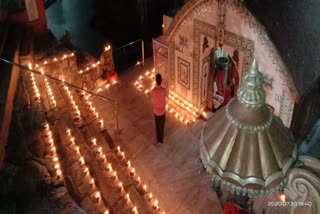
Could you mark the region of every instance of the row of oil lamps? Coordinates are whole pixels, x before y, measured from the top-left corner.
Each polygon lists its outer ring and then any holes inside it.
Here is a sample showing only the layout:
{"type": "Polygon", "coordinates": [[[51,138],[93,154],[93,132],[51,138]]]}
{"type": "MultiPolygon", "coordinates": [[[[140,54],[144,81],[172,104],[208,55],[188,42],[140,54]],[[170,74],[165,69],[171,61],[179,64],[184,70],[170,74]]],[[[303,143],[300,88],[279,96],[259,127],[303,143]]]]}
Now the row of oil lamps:
{"type": "MultiPolygon", "coordinates": [[[[50,149],[53,155],[53,160],[55,164],[54,167],[56,170],[56,174],[58,177],[62,175],[62,173],[56,152],[56,149],[53,142],[52,135],[52,131],[47,131],[48,137],[49,137],[50,149]]],[[[63,86],[72,104],[77,116],[80,117],[81,115],[80,111],[74,100],[70,90],[67,86],[63,86]]],[[[50,97],[49,99],[54,103],[54,108],[56,105],[56,101],[51,88],[46,78],[44,78],[46,88],[50,97]]],[[[138,184],[141,184],[141,180],[140,177],[136,177],[135,169],[131,165],[130,161],[127,161],[127,165],[131,176],[133,176],[138,184]]],[[[91,95],[87,95],[84,91],[85,98],[90,109],[98,119],[99,116],[92,104],[92,103],[89,99],[91,95]]],[[[31,73],[31,77],[33,88],[37,98],[40,100],[40,93],[35,81],[33,72],[31,73]]],[[[153,198],[153,194],[149,192],[148,197],[154,209],[159,210],[158,200],[153,198]]],[[[124,152],[120,152],[120,147],[117,148],[117,153],[119,153],[122,159],[125,160],[124,152]]],[[[96,191],[95,196],[98,200],[101,197],[100,192],[96,191]]],[[[132,213],[136,214],[138,213],[136,205],[132,209],[132,213]]],[[[147,186],[143,184],[142,188],[145,194],[147,191],[147,186]]],[[[130,203],[130,198],[129,194],[126,194],[126,200],[130,203]]],[[[102,129],[103,127],[103,121],[101,118],[100,123],[102,129]]],[[[79,160],[83,164],[83,157],[80,157],[79,160]]],[[[111,172],[112,168],[110,164],[107,165],[111,172]]],[[[116,177],[116,171],[113,170],[112,174],[116,177]]],[[[119,187],[123,188],[122,187],[122,182],[119,181],[119,187]]],[[[70,137],[71,142],[75,138],[70,137]]],[[[88,172],[87,166],[84,171],[88,172]]],[[[110,85],[107,85],[106,88],[110,88],[110,85]]],[[[93,181],[91,178],[90,180],[91,184],[93,181]]],[[[107,209],[106,214],[110,212],[107,209]]],[[[75,149],[79,152],[76,152],[80,154],[78,149],[75,149]]],[[[33,68],[30,65],[29,68],[33,68]]],[[[47,124],[46,127],[50,127],[47,124]]],[[[102,152],[101,146],[100,149],[102,152]]]]}
{"type": "MultiPolygon", "coordinates": [[[[49,147],[54,165],[55,172],[57,177],[59,178],[62,176],[61,165],[60,167],[58,156],[56,152],[56,149],[52,135],[52,131],[50,129],[49,124],[45,124],[45,135],[48,139],[49,147]]],[[[75,141],[73,136],[71,136],[71,131],[69,128],[67,131],[71,144],[71,148],[72,146],[79,156],[80,165],[85,165],[85,164],[83,157],[82,157],[78,146],[75,145],[75,141]]],[[[69,89],[64,87],[68,95],[71,100],[71,102],[79,117],[80,117],[79,109],[74,100],[69,89]]],[[[33,88],[37,98],[40,100],[40,95],[33,73],[31,73],[31,77],[33,88]]],[[[54,101],[54,105],[56,105],[56,102],[50,86],[46,78],[44,80],[51,101],[54,101]]],[[[93,194],[97,201],[98,202],[101,200],[101,196],[99,191],[97,189],[93,194]]],[[[90,174],[90,178],[89,181],[92,186],[93,184],[96,189],[96,186],[93,179],[90,174]]],[[[89,173],[88,167],[86,166],[85,166],[84,173],[89,173]]],[[[104,213],[109,214],[109,210],[107,208],[104,213]]]]}
{"type": "MultiPolygon", "coordinates": [[[[96,115],[97,119],[99,115],[96,111],[95,108],[90,100],[91,95],[87,94],[88,93],[83,92],[84,100],[87,105],[88,105],[91,112],[96,115]]],[[[118,182],[118,186],[122,192],[122,182],[118,179],[117,174],[117,173],[112,167],[110,163],[106,166],[111,175],[113,176],[114,180],[118,182]]],[[[93,150],[94,149],[95,150],[99,153],[100,157],[104,158],[104,162],[106,163],[106,157],[102,152],[102,147],[97,148],[96,139],[92,139],[93,150]]],[[[149,193],[149,198],[151,202],[152,200],[153,206],[153,208],[157,210],[159,209],[158,202],[157,200],[152,198],[152,193],[149,193]]],[[[130,175],[134,176],[135,178],[135,169],[131,167],[130,161],[128,161],[129,166],[128,164],[130,175]]],[[[125,160],[125,153],[120,151],[120,146],[119,148],[118,146],[117,151],[120,155],[122,160],[125,160]]],[[[67,88],[65,88],[70,99],[72,100],[71,103],[75,106],[74,102],[73,104],[73,99],[70,91],[67,86],[67,88]]],[[[128,205],[132,204],[129,194],[126,194],[125,198],[126,198],[128,205]]],[[[133,214],[138,214],[137,207],[135,205],[132,209],[133,214]]],[[[143,188],[142,186],[144,192],[147,193],[147,186],[143,184],[143,188]]],[[[136,181],[139,185],[141,180],[139,176],[138,178],[137,176],[136,181]]],[[[100,124],[103,128],[103,120],[102,119],[100,120],[100,124]]],[[[78,110],[79,109],[74,107],[77,112],[78,110]]]]}
{"type": "MultiPolygon", "coordinates": [[[[45,124],[45,137],[48,138],[49,148],[49,149],[51,153],[52,160],[54,164],[55,174],[59,179],[62,175],[61,167],[60,166],[58,157],[56,151],[56,147],[55,147],[51,129],[50,130],[49,124],[45,124]]],[[[34,74],[32,73],[30,73],[30,75],[34,92],[38,100],[39,102],[40,100],[40,93],[36,82],[34,78],[34,74]]]]}
{"type": "Polygon", "coordinates": [[[74,53],[70,53],[72,54],[64,54],[60,57],[56,57],[49,59],[44,60],[38,64],[35,64],[35,68],[37,68],[41,66],[42,65],[49,65],[47,64],[58,62],[64,60],[68,58],[70,58],[74,56],[74,53]]]}
{"type": "MultiPolygon", "coordinates": [[[[66,132],[68,139],[70,143],[68,146],[70,148],[75,151],[78,157],[79,163],[81,168],[83,168],[83,173],[85,174],[85,178],[88,183],[93,186],[94,191],[93,194],[92,194],[96,201],[98,203],[102,201],[101,198],[101,194],[99,190],[97,188],[96,181],[92,177],[89,170],[88,165],[85,161],[83,156],[80,151],[80,149],[78,145],[76,145],[74,136],[72,134],[70,129],[67,129],[66,132]]],[[[105,214],[109,214],[109,210],[106,208],[104,212],[105,214]]]]}
{"type": "MultiPolygon", "coordinates": [[[[104,162],[108,171],[118,183],[118,185],[120,189],[120,191],[124,191],[123,190],[122,182],[118,179],[117,174],[117,172],[112,168],[111,164],[107,162],[106,156],[102,153],[102,147],[98,147],[97,145],[97,141],[95,138],[91,140],[93,149],[97,151],[100,157],[104,159],[104,162]]],[[[121,151],[119,145],[116,150],[118,156],[119,155],[121,159],[121,160],[126,161],[126,163],[129,172],[132,177],[136,183],[142,187],[144,194],[148,193],[147,186],[148,185],[141,185],[141,179],[140,177],[136,175],[136,172],[134,167],[132,167],[130,160],[126,160],[126,157],[123,151],[121,151]]],[[[91,95],[87,94],[86,92],[82,92],[83,97],[85,102],[89,107],[92,112],[95,112],[95,107],[94,107],[92,102],[90,99],[91,95]]],[[[153,194],[151,192],[147,195],[154,209],[159,210],[158,200],[153,198],[153,194]]],[[[125,198],[126,198],[128,204],[131,204],[129,194],[126,194],[125,198]]],[[[137,214],[138,212],[136,207],[135,205],[132,209],[132,213],[137,214]]],[[[100,120],[100,124],[103,124],[103,120],[100,120]]],[[[165,214],[164,211],[163,214],[165,214]]]]}

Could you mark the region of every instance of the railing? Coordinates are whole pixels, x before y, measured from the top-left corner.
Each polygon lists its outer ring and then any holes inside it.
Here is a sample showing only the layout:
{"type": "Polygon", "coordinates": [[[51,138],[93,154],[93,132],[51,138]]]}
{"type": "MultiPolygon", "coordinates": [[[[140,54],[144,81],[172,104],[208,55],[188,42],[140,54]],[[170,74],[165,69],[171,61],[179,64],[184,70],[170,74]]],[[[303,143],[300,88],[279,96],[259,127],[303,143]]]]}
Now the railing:
{"type": "Polygon", "coordinates": [[[70,83],[66,82],[55,77],[49,75],[29,68],[20,64],[12,62],[8,60],[1,58],[0,59],[0,60],[4,62],[20,68],[21,69],[25,71],[28,71],[41,76],[44,77],[48,78],[54,81],[65,85],[87,93],[112,103],[114,106],[115,112],[114,110],[116,125],[117,132],[119,135],[120,131],[119,129],[118,110],[118,106],[117,101],[96,93],[79,87],[70,83]]]}
{"type": "Polygon", "coordinates": [[[142,39],[138,39],[138,40],[131,42],[113,50],[113,54],[114,62],[117,72],[125,69],[138,62],[139,64],[140,62],[142,66],[144,66],[145,58],[144,46],[144,42],[142,39]]]}

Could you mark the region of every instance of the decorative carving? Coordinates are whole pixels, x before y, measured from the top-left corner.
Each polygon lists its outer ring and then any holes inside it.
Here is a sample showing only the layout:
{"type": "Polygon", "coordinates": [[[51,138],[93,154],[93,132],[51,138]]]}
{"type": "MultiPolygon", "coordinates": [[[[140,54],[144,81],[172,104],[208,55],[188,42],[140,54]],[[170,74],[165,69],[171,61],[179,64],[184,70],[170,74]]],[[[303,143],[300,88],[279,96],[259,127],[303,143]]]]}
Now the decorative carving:
{"type": "Polygon", "coordinates": [[[202,65],[202,72],[201,77],[202,75],[201,82],[201,104],[205,103],[207,101],[208,91],[208,84],[210,68],[210,56],[209,56],[204,59],[203,58],[202,65]]]}
{"type": "Polygon", "coordinates": [[[178,69],[178,83],[184,87],[189,90],[190,88],[190,63],[183,59],[179,57],[178,58],[178,63],[177,61],[178,69]]]}
{"type": "Polygon", "coordinates": [[[218,1],[217,18],[217,26],[218,30],[217,38],[216,42],[218,43],[214,46],[219,47],[217,46],[221,47],[223,45],[224,39],[225,26],[226,10],[226,3],[225,5],[224,1],[218,1]]]}
{"type": "MultiPolygon", "coordinates": [[[[290,171],[288,178],[288,184],[284,191],[287,196],[293,201],[297,203],[297,206],[292,206],[290,210],[290,214],[299,213],[303,213],[318,214],[320,210],[320,182],[318,177],[314,174],[307,170],[299,168],[295,168],[290,171]]],[[[320,161],[316,160],[318,165],[320,165],[320,161]]]]}
{"type": "Polygon", "coordinates": [[[194,105],[199,108],[199,102],[198,102],[200,94],[199,91],[200,90],[199,83],[199,78],[200,74],[199,70],[200,66],[200,48],[201,44],[200,42],[201,34],[202,34],[207,37],[214,38],[215,38],[216,34],[216,27],[196,19],[194,19],[194,23],[193,44],[193,51],[194,55],[193,60],[193,82],[192,95],[192,99],[193,105],[194,105]]]}
{"type": "Polygon", "coordinates": [[[294,104],[291,101],[286,95],[284,90],[283,90],[282,94],[281,98],[282,97],[280,104],[281,104],[280,107],[279,116],[283,122],[286,127],[290,127],[291,122],[294,108],[294,104]]]}
{"type": "Polygon", "coordinates": [[[224,40],[224,44],[228,45],[234,48],[243,52],[244,56],[244,61],[242,69],[242,74],[247,70],[249,69],[251,64],[253,60],[254,50],[254,42],[251,40],[250,40],[238,35],[231,32],[225,31],[224,40]]]}
{"type": "Polygon", "coordinates": [[[202,46],[203,50],[203,54],[205,50],[207,48],[209,48],[209,43],[207,37],[204,37],[203,40],[202,46]]]}
{"type": "Polygon", "coordinates": [[[169,42],[169,63],[170,81],[169,80],[170,84],[170,90],[174,90],[175,88],[175,44],[173,40],[169,42]]]}
{"type": "Polygon", "coordinates": [[[245,124],[240,122],[232,116],[230,112],[230,108],[231,104],[235,101],[234,97],[228,104],[226,110],[226,114],[228,118],[236,127],[247,130],[252,133],[260,131],[262,131],[270,126],[273,120],[273,115],[269,109],[268,107],[269,112],[268,119],[268,120],[262,124],[258,125],[253,125],[245,124]]]}

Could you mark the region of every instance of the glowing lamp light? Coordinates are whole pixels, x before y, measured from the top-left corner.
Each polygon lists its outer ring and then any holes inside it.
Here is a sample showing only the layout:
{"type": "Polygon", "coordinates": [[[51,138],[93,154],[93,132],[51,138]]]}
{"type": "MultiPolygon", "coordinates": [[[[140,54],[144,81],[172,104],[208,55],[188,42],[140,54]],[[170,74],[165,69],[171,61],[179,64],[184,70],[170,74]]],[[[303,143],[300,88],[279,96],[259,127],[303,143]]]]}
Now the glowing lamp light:
{"type": "Polygon", "coordinates": [[[132,168],[130,174],[132,176],[134,176],[135,172],[135,168],[132,168]]]}
{"type": "Polygon", "coordinates": [[[130,201],[130,197],[128,193],[125,195],[126,200],[129,202],[130,201]]]}
{"type": "Polygon", "coordinates": [[[109,163],[107,167],[108,169],[108,171],[112,171],[112,167],[110,163],[109,163]]]}
{"type": "Polygon", "coordinates": [[[141,178],[139,177],[138,176],[136,180],[138,184],[141,182],[141,178]]]}
{"type": "Polygon", "coordinates": [[[103,213],[105,214],[109,214],[109,210],[107,210],[103,213]]]}
{"type": "Polygon", "coordinates": [[[103,120],[101,118],[100,123],[101,128],[105,127],[104,126],[103,120]]]}
{"type": "Polygon", "coordinates": [[[153,67],[152,72],[155,72],[155,68],[154,69],[153,67]]]}
{"type": "Polygon", "coordinates": [[[98,150],[99,153],[102,153],[102,147],[99,147],[98,150]]]}
{"type": "Polygon", "coordinates": [[[120,190],[121,191],[123,187],[123,186],[122,182],[119,182],[118,186],[120,190]]]}
{"type": "Polygon", "coordinates": [[[117,81],[115,80],[114,79],[113,84],[117,84],[117,81]]]}
{"type": "Polygon", "coordinates": [[[62,174],[61,170],[59,168],[56,172],[57,176],[61,176],[62,174]]]}
{"type": "Polygon", "coordinates": [[[96,199],[99,200],[100,200],[101,196],[99,191],[96,191],[95,196],[96,199]]]}
{"type": "Polygon", "coordinates": [[[89,183],[92,184],[90,185],[94,184],[94,179],[92,177],[89,183]]]}
{"type": "Polygon", "coordinates": [[[114,170],[112,177],[115,179],[117,176],[117,172],[115,171],[114,170]]]}
{"type": "Polygon", "coordinates": [[[143,190],[146,194],[147,190],[147,185],[143,185],[143,190]]]}
{"type": "Polygon", "coordinates": [[[283,193],[281,196],[280,194],[280,199],[282,202],[286,202],[286,197],[283,193]]]}
{"type": "Polygon", "coordinates": [[[155,200],[153,204],[153,206],[155,209],[159,209],[158,202],[158,200],[155,200]]]}
{"type": "Polygon", "coordinates": [[[127,167],[131,167],[131,162],[129,161],[131,160],[127,161],[127,167]]]}
{"type": "Polygon", "coordinates": [[[86,175],[89,171],[87,167],[86,168],[85,166],[84,172],[86,175]]]}
{"type": "Polygon", "coordinates": [[[148,196],[150,200],[151,200],[153,196],[151,192],[148,196]]]}
{"type": "Polygon", "coordinates": [[[136,214],[138,213],[136,205],[132,210],[133,213],[136,214]]]}
{"type": "Polygon", "coordinates": [[[110,84],[107,84],[106,86],[107,90],[110,86],[110,84]]]}
{"type": "Polygon", "coordinates": [[[81,158],[79,160],[81,165],[85,164],[84,163],[84,161],[83,157],[79,157],[81,158]]]}
{"type": "Polygon", "coordinates": [[[140,61],[137,61],[136,65],[140,65],[140,61]]]}
{"type": "Polygon", "coordinates": [[[125,159],[125,155],[124,152],[121,152],[121,158],[124,159],[125,159]]]}
{"type": "Polygon", "coordinates": [[[116,151],[117,152],[121,152],[120,147],[121,146],[117,146],[116,151]]]}
{"type": "Polygon", "coordinates": [[[97,145],[96,142],[96,138],[92,138],[94,139],[91,139],[91,142],[94,143],[92,144],[96,146],[97,145]]]}

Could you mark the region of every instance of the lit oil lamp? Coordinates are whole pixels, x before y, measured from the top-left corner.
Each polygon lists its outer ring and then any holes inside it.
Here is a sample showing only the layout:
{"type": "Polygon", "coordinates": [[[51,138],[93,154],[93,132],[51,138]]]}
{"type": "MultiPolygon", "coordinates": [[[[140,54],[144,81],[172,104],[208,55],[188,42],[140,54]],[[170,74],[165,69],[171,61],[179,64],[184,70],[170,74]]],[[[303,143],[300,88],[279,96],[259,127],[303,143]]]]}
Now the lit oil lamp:
{"type": "Polygon", "coordinates": [[[143,185],[143,189],[142,187],[144,193],[147,193],[147,185],[143,185]]]}
{"type": "Polygon", "coordinates": [[[158,202],[158,200],[155,200],[153,204],[153,208],[157,210],[159,209],[158,202]]]}
{"type": "Polygon", "coordinates": [[[135,168],[132,168],[130,172],[130,175],[133,176],[135,175],[135,168]]]}

